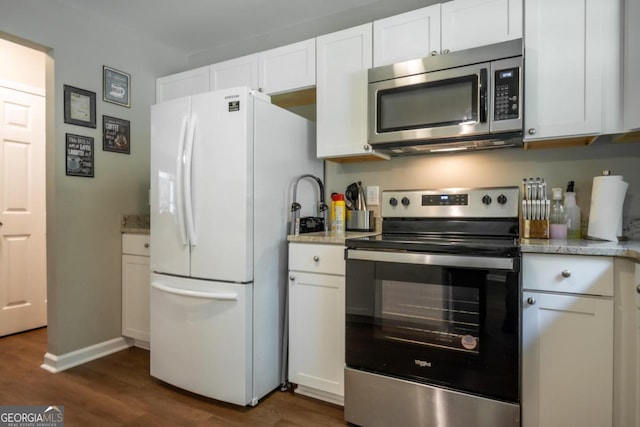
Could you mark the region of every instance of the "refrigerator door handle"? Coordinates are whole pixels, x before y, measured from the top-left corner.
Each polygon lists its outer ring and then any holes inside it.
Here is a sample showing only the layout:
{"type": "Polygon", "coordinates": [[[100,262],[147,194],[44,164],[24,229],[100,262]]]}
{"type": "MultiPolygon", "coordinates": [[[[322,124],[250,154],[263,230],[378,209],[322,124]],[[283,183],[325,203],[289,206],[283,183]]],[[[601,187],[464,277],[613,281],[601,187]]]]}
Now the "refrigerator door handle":
{"type": "Polygon", "coordinates": [[[184,184],[186,220],[190,246],[197,246],[197,237],[196,233],[192,194],[192,170],[193,150],[195,138],[196,118],[192,115],[190,122],[189,131],[187,135],[187,144],[185,150],[185,171],[184,184]]]}
{"type": "Polygon", "coordinates": [[[176,295],[197,298],[209,299],[225,301],[238,301],[238,294],[226,292],[227,293],[213,292],[208,292],[179,289],[164,285],[155,282],[151,282],[151,287],[160,291],[176,295]]]}
{"type": "Polygon", "coordinates": [[[188,242],[187,239],[186,228],[184,214],[183,176],[184,162],[184,150],[188,121],[188,117],[184,116],[181,124],[180,135],[178,143],[178,149],[176,159],[176,197],[178,226],[180,234],[180,238],[183,246],[186,246],[188,242]]]}

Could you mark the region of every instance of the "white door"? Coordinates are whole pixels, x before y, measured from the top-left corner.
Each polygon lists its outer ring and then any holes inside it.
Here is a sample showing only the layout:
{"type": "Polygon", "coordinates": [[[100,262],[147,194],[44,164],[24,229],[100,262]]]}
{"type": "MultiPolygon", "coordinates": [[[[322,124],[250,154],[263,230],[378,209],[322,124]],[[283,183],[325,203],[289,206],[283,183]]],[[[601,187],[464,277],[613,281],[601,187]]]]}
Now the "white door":
{"type": "Polygon", "coordinates": [[[367,141],[367,70],[372,67],[372,25],[371,23],[322,36],[316,38],[317,69],[317,156],[321,158],[342,157],[372,153],[367,141]]]}
{"type": "Polygon", "coordinates": [[[192,196],[192,214],[188,214],[187,223],[192,221],[191,252],[191,277],[236,282],[249,282],[253,280],[253,208],[253,98],[249,96],[247,87],[239,87],[192,96],[192,112],[190,120],[194,127],[192,151],[190,141],[186,150],[191,161],[185,172],[192,180],[186,182],[192,196]]]}
{"type": "Polygon", "coordinates": [[[190,98],[184,97],[151,106],[151,123],[150,184],[151,188],[150,201],[151,225],[150,245],[151,251],[151,271],[187,276],[190,272],[189,248],[185,220],[183,185],[183,170],[185,166],[183,154],[189,127],[189,112],[190,98]]]}
{"type": "Polygon", "coordinates": [[[0,336],[18,332],[46,325],[46,251],[45,146],[45,97],[0,87],[0,188],[0,336]]]}
{"type": "Polygon", "coordinates": [[[345,276],[301,273],[297,271],[291,273],[289,292],[289,334],[290,338],[289,359],[289,379],[296,384],[310,387],[340,396],[344,396],[345,336],[345,276]]]}
{"type": "Polygon", "coordinates": [[[441,34],[441,4],[437,4],[375,21],[373,25],[373,63],[374,67],[440,54],[441,34]]]}
{"type": "Polygon", "coordinates": [[[523,0],[456,0],[442,3],[442,53],[446,53],[516,39],[522,37],[523,29],[523,0]]]}
{"type": "Polygon", "coordinates": [[[247,86],[253,89],[258,89],[258,54],[252,54],[210,65],[210,90],[217,90],[231,88],[241,86],[247,86]]]}
{"type": "Polygon", "coordinates": [[[569,426],[599,427],[611,425],[613,417],[613,301],[608,298],[529,292],[523,292],[522,326],[522,425],[530,427],[569,426]]]}
{"type": "Polygon", "coordinates": [[[151,350],[150,371],[151,375],[168,383],[201,395],[243,406],[248,404],[253,400],[252,329],[252,285],[243,285],[188,279],[158,275],[151,275],[151,350]]]}

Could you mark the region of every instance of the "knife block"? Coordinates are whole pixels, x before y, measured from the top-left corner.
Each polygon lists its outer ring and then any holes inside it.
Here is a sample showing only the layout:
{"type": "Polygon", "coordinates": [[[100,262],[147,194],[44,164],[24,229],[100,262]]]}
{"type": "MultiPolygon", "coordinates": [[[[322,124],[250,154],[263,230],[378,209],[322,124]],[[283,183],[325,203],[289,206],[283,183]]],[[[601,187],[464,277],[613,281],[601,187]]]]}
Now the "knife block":
{"type": "Polygon", "coordinates": [[[550,231],[549,220],[521,220],[522,238],[549,239],[550,235],[550,231]]]}

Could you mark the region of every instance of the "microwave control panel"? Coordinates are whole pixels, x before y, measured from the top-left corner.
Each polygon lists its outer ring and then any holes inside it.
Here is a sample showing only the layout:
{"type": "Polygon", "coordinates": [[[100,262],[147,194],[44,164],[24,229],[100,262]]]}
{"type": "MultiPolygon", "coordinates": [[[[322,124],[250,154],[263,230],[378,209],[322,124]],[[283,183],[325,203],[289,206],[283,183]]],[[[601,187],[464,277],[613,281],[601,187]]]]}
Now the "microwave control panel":
{"type": "Polygon", "coordinates": [[[496,70],[494,77],[495,86],[494,97],[494,121],[516,119],[520,117],[520,95],[519,91],[520,85],[520,70],[517,66],[513,68],[496,70]]]}

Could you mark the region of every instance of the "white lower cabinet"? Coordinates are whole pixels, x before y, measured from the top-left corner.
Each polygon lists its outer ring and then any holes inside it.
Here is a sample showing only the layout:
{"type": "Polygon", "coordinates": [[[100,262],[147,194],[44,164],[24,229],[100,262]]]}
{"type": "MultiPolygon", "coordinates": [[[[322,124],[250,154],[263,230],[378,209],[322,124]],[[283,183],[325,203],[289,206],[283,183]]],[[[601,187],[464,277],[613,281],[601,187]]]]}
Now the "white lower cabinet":
{"type": "Polygon", "coordinates": [[[134,340],[135,345],[144,348],[149,348],[150,318],[150,280],[149,235],[123,234],[122,239],[122,335],[134,340]]]}
{"type": "Polygon", "coordinates": [[[615,274],[614,357],[614,427],[640,427],[640,265],[628,259],[615,258],[615,274]]]}
{"type": "Polygon", "coordinates": [[[613,422],[613,376],[614,342],[613,261],[610,257],[536,254],[523,254],[522,326],[522,426],[527,427],[550,427],[559,426],[602,427],[611,426],[613,422]]]}
{"type": "Polygon", "coordinates": [[[345,336],[345,280],[344,247],[340,245],[297,243],[289,243],[289,362],[288,373],[289,381],[297,385],[295,392],[336,404],[342,405],[344,396],[345,336]]]}

